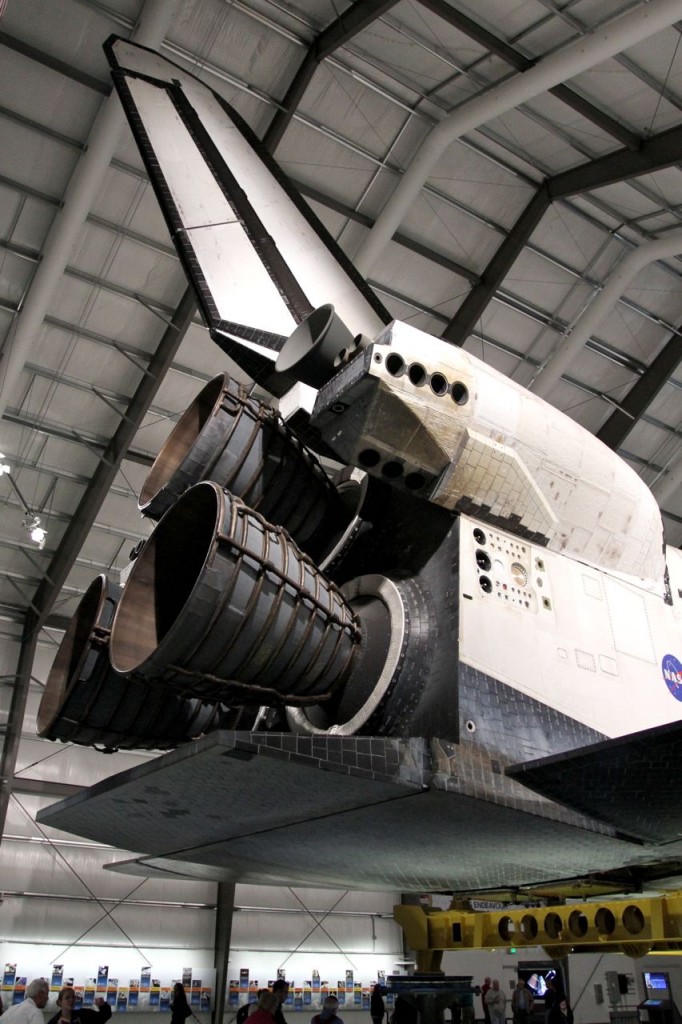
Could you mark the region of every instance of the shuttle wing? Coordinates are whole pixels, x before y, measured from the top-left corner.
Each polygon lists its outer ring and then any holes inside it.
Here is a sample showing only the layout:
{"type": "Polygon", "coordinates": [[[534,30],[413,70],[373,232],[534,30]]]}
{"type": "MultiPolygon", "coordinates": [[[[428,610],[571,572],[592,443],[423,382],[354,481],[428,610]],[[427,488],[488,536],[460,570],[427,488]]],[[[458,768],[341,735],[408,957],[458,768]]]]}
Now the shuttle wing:
{"type": "Polygon", "coordinates": [[[682,805],[678,797],[676,769],[682,755],[682,722],[673,722],[637,733],[507,768],[507,774],[533,790],[574,810],[599,819],[623,834],[646,842],[669,843],[677,841],[682,835],[682,805]]]}
{"type": "Polygon", "coordinates": [[[217,731],[45,809],[38,816],[40,823],[145,855],[113,866],[114,870],[147,876],[185,877],[249,883],[417,891],[483,891],[621,871],[664,874],[666,861],[678,865],[682,850],[680,839],[667,845],[665,858],[649,843],[630,839],[601,822],[568,810],[501,775],[483,771],[480,753],[439,740],[368,737],[309,737],[278,734],[217,731]]]}
{"type": "Polygon", "coordinates": [[[314,308],[330,302],[353,333],[374,334],[392,318],[238,113],[202,82],[159,54],[114,36],[104,45],[117,89],[180,258],[213,339],[252,377],[276,394],[283,394],[294,380],[273,373],[274,360],[285,339],[314,308]]]}

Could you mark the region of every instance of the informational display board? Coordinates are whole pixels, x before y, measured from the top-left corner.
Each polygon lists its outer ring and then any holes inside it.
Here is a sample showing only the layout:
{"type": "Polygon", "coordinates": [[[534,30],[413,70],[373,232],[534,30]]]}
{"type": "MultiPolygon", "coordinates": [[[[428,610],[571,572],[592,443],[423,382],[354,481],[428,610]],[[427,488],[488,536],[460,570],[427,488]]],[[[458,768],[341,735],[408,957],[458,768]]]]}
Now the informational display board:
{"type": "MultiPolygon", "coordinates": [[[[84,978],[69,972],[68,964],[55,964],[46,968],[42,975],[50,982],[50,1001],[53,1002],[63,986],[73,986],[75,993],[75,1008],[92,1007],[97,999],[104,999],[115,1013],[138,1011],[169,1013],[174,984],[180,980],[186,991],[189,1004],[194,1013],[208,1013],[212,1010],[215,981],[215,971],[202,969],[200,978],[190,966],[179,969],[176,978],[155,978],[152,974],[152,968],[143,968],[138,977],[125,980],[114,975],[109,965],[99,965],[96,976],[84,978]]],[[[3,1005],[7,1006],[24,1001],[28,973],[22,973],[21,965],[6,962],[4,969],[1,990],[3,1005]]]]}

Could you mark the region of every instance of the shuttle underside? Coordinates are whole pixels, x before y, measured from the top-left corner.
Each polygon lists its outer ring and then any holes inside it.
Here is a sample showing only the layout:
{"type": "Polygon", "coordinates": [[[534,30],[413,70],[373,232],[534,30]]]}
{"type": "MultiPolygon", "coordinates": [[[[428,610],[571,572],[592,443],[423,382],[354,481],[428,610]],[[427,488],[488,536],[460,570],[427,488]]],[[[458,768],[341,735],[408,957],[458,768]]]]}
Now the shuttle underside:
{"type": "Polygon", "coordinates": [[[115,81],[181,259],[214,339],[279,401],[278,409],[256,401],[249,387],[222,374],[206,385],[170,435],[143,487],[139,509],[158,523],[131,568],[112,621],[93,596],[109,591],[103,580],[85,597],[48,681],[38,726],[46,737],[118,748],[177,748],[40,813],[41,822],[140,854],[117,870],[237,881],[376,889],[486,891],[597,877],[627,889],[682,877],[682,820],[673,769],[682,750],[682,553],[664,549],[660,512],[646,486],[620,458],[565,416],[464,351],[394,321],[230,107],[193,77],[152,52],[120,40],[107,44],[115,81]],[[625,792],[642,793],[643,809],[631,817],[625,792]]]}
{"type": "MultiPolygon", "coordinates": [[[[111,866],[124,873],[254,883],[413,891],[478,891],[523,888],[542,890],[542,885],[588,877],[613,889],[614,881],[625,891],[664,878],[669,886],[682,876],[682,841],[668,842],[664,848],[629,837],[618,830],[544,800],[505,776],[500,764],[478,748],[439,740],[321,737],[218,731],[44,811],[41,820],[50,826],[133,851],[138,857],[111,866]]],[[[678,730],[675,755],[681,753],[678,730]]],[[[674,827],[680,828],[679,807],[674,827]]]]}

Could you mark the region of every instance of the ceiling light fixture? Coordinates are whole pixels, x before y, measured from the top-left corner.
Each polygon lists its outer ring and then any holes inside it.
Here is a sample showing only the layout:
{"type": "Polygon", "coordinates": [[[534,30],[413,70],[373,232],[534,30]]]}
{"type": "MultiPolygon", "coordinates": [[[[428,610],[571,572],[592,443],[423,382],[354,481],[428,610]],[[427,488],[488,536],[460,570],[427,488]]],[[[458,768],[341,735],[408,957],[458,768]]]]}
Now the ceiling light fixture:
{"type": "Polygon", "coordinates": [[[27,531],[30,538],[37,545],[40,550],[44,549],[47,536],[47,531],[41,525],[41,519],[39,515],[29,512],[23,522],[23,526],[27,531]]]}
{"type": "Polygon", "coordinates": [[[9,482],[19,498],[23,507],[25,513],[25,517],[22,524],[32,542],[36,544],[40,550],[44,549],[47,537],[47,531],[41,524],[41,519],[40,515],[29,507],[21,491],[11,473],[11,468],[4,454],[0,453],[0,478],[6,474],[9,482]]]}

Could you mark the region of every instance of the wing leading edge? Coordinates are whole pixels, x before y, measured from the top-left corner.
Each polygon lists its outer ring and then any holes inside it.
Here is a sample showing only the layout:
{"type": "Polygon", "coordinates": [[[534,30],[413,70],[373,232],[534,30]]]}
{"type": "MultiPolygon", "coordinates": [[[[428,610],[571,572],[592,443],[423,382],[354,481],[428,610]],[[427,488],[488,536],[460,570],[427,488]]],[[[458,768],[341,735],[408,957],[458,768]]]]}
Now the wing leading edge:
{"type": "Polygon", "coordinates": [[[285,375],[274,376],[273,365],[279,348],[296,327],[315,308],[330,302],[354,334],[376,334],[392,317],[236,111],[199,80],[159,54],[114,36],[104,44],[115,85],[177,250],[213,339],[247,372],[275,394],[282,394],[294,382],[285,375]]]}
{"type": "Polygon", "coordinates": [[[682,722],[678,721],[574,750],[514,766],[506,770],[507,775],[547,798],[604,822],[622,834],[645,842],[668,843],[678,841],[682,835],[682,804],[679,799],[677,769],[682,753],[682,722]]]}

